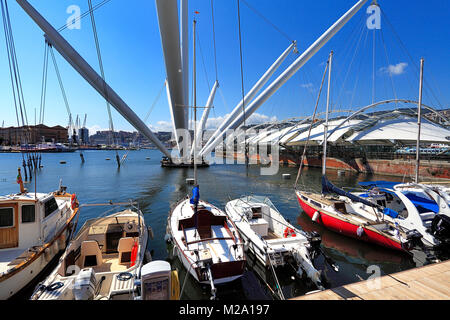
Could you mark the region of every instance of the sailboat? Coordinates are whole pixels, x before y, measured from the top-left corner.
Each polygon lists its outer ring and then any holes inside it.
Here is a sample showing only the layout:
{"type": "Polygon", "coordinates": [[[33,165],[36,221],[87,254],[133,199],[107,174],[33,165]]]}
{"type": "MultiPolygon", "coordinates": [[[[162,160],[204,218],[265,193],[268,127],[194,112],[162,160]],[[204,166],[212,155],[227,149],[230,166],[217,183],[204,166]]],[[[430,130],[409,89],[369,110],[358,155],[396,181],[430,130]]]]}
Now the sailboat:
{"type": "MultiPolygon", "coordinates": [[[[190,275],[198,282],[211,285],[212,298],[215,298],[216,290],[215,285],[234,281],[242,276],[245,265],[245,258],[242,241],[235,225],[222,210],[204,200],[200,200],[199,186],[197,182],[197,159],[196,140],[193,144],[194,152],[194,185],[192,198],[186,197],[174,205],[168,216],[167,233],[172,242],[180,260],[190,275]]],[[[193,31],[194,37],[193,89],[194,115],[194,137],[196,130],[196,101],[195,78],[195,30],[196,22],[195,19],[193,31]]]]}
{"type": "Polygon", "coordinates": [[[65,187],[61,185],[57,191],[46,193],[29,193],[24,187],[19,167],[17,181],[20,186],[20,193],[8,195],[0,197],[0,300],[5,300],[15,295],[41,273],[48,264],[64,249],[75,228],[74,223],[79,211],[78,202],[76,195],[67,193],[65,187]]]}
{"type": "Polygon", "coordinates": [[[322,194],[299,190],[295,188],[296,196],[300,205],[303,210],[313,221],[341,234],[396,250],[405,251],[409,251],[420,241],[421,235],[415,230],[404,229],[393,222],[383,219],[384,215],[390,212],[390,208],[385,208],[378,204],[367,200],[359,196],[343,190],[333,185],[326,177],[327,133],[329,108],[330,100],[330,83],[333,52],[331,52],[329,57],[327,105],[326,106],[326,123],[324,132],[323,151],[322,180],[322,194]]]}

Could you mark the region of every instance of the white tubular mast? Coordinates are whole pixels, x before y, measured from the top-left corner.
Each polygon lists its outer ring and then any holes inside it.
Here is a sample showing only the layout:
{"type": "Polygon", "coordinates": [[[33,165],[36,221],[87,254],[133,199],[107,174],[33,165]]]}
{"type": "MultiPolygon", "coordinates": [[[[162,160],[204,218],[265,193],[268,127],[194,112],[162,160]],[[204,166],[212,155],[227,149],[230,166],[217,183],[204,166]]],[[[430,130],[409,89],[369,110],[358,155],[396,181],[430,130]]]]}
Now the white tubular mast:
{"type": "Polygon", "coordinates": [[[420,147],[421,125],[421,112],[422,102],[423,80],[424,60],[425,59],[421,58],[420,63],[420,75],[419,92],[418,109],[417,114],[418,134],[416,144],[416,158],[415,179],[415,183],[419,183],[419,177],[420,155],[420,147]]]}
{"type": "MultiPolygon", "coordinates": [[[[280,56],[271,66],[264,74],[247,94],[244,98],[246,106],[253,99],[258,92],[267,82],[273,74],[279,67],[289,54],[296,45],[295,40],[280,56]]],[[[241,100],[238,104],[210,138],[203,149],[201,150],[200,154],[203,155],[203,151],[207,146],[213,142],[215,138],[221,135],[224,130],[239,114],[242,110],[243,101],[241,100]]]]}
{"type": "Polygon", "coordinates": [[[186,91],[184,89],[182,72],[184,67],[188,66],[182,64],[181,56],[180,33],[178,17],[178,11],[177,0],[155,0],[162,45],[164,56],[168,86],[170,94],[172,119],[174,128],[174,133],[178,143],[179,138],[175,129],[187,129],[188,117],[189,115],[186,101],[184,100],[186,91]]]}
{"type": "MultiPolygon", "coordinates": [[[[219,85],[218,81],[216,80],[211,91],[206,104],[205,109],[202,115],[197,132],[195,136],[194,141],[193,143],[197,143],[196,147],[199,146],[201,147],[201,143],[202,139],[203,131],[206,125],[207,120],[212,106],[217,88],[219,85]]],[[[192,147],[191,156],[193,153],[193,149],[192,147]]]]}
{"type": "Polygon", "coordinates": [[[15,0],[22,8],[34,21],[42,30],[45,34],[47,39],[51,44],[78,73],[98,92],[131,124],[140,132],[156,145],[160,151],[170,158],[171,154],[162,143],[145,124],[120,97],[102,78],[54,28],[48,22],[25,0],[15,0]]]}
{"type": "Polygon", "coordinates": [[[367,1],[368,0],[360,0],[337,21],[320,37],[306,50],[276,79],[246,108],[244,113],[240,113],[238,117],[234,119],[232,123],[222,130],[218,136],[209,144],[202,149],[200,156],[203,156],[213,150],[222,140],[227,131],[235,129],[238,127],[252,114],[287,81],[321,48],[358,12],[367,1]]]}
{"type": "Polygon", "coordinates": [[[326,176],[326,172],[327,150],[328,127],[329,113],[330,103],[331,81],[332,63],[333,55],[333,51],[331,51],[328,62],[329,63],[328,76],[327,100],[326,103],[326,120],[324,126],[324,134],[323,147],[322,172],[322,176],[326,176]]]}

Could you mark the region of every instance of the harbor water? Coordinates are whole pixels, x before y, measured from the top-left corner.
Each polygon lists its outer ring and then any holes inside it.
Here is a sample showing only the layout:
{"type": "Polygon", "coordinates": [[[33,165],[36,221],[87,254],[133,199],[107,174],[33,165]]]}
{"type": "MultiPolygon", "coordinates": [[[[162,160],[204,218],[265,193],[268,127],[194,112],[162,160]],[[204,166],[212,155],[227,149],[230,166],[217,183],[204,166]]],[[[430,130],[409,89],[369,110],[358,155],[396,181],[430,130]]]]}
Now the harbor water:
{"type": "MultiPolygon", "coordinates": [[[[174,169],[160,167],[161,153],[157,150],[130,151],[124,164],[118,170],[115,160],[115,151],[88,150],[83,152],[85,160],[82,164],[79,152],[67,153],[42,153],[42,169],[38,170],[37,175],[26,187],[29,192],[34,192],[36,183],[38,193],[57,190],[61,179],[69,194],[75,192],[81,204],[136,201],[145,218],[145,223],[153,229],[154,239],[149,239],[148,246],[153,258],[170,261],[173,267],[179,270],[180,282],[184,287],[182,299],[210,299],[210,287],[198,285],[190,276],[185,280],[186,272],[177,258],[173,256],[172,247],[165,242],[167,218],[171,204],[190,194],[193,185],[186,184],[186,178],[193,178],[193,169],[174,169]]],[[[367,279],[372,276],[389,274],[426,264],[424,253],[414,251],[412,256],[348,238],[325,229],[311,221],[301,210],[296,199],[293,187],[298,168],[288,167],[281,167],[276,175],[260,175],[260,166],[252,165],[223,164],[198,169],[198,177],[200,188],[200,197],[223,209],[228,200],[250,194],[268,196],[285,218],[298,227],[307,231],[316,231],[321,234],[323,251],[335,261],[339,268],[338,273],[327,265],[321,256],[315,260],[316,268],[322,271],[327,281],[326,287],[331,288],[367,279]],[[282,174],[290,174],[292,179],[287,179],[282,174]]],[[[249,256],[247,270],[242,278],[228,285],[219,286],[217,296],[221,300],[234,299],[247,300],[276,298],[272,292],[276,292],[276,282],[270,271],[253,264],[249,256]]],[[[19,192],[19,187],[16,182],[17,168],[22,164],[22,156],[18,153],[0,153],[0,194],[9,194],[19,192]]],[[[286,298],[302,295],[309,291],[316,290],[314,286],[295,278],[292,266],[287,266],[282,270],[278,270],[277,277],[286,298]]],[[[331,170],[327,173],[330,180],[342,187],[357,187],[357,182],[371,180],[383,180],[399,181],[399,178],[356,174],[348,172],[344,174],[331,170]]],[[[321,169],[306,168],[304,172],[300,184],[309,189],[320,190],[321,169]]],[[[88,219],[100,216],[111,207],[84,207],[80,212],[78,228],[88,219]]],[[[20,294],[20,299],[28,299],[32,289],[20,294]]],[[[40,276],[40,280],[45,279],[45,274],[40,276]]],[[[125,151],[118,151],[121,157],[125,151]]]]}

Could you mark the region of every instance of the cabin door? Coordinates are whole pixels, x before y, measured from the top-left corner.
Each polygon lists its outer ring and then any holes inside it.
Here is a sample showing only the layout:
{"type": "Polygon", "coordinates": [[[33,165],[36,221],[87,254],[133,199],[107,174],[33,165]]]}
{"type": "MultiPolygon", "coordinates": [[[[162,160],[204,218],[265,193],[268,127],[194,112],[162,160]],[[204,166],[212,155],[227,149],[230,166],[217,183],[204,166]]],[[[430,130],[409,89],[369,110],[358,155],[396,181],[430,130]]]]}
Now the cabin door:
{"type": "Polygon", "coordinates": [[[18,203],[13,203],[9,204],[8,203],[4,204],[0,204],[0,249],[18,247],[19,239],[19,228],[18,207],[18,203]]]}

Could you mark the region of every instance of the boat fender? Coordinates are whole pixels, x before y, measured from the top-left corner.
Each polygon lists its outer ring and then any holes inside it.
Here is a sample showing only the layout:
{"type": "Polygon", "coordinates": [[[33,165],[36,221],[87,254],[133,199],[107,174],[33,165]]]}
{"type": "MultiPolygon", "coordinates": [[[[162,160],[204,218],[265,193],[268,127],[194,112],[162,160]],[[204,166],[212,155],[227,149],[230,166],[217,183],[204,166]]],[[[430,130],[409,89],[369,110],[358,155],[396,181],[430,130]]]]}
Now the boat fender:
{"type": "Polygon", "coordinates": [[[295,231],[291,228],[290,227],[286,227],[286,229],[284,231],[284,238],[286,238],[290,236],[293,237],[297,236],[296,235],[295,231]]]}
{"type": "Polygon", "coordinates": [[[319,211],[315,211],[313,217],[312,216],[312,221],[316,222],[319,217],[320,214],[319,211]]]}
{"type": "Polygon", "coordinates": [[[364,229],[360,226],[359,226],[356,231],[356,232],[359,238],[360,237],[364,234],[364,229]]]}
{"type": "Polygon", "coordinates": [[[131,262],[130,267],[134,266],[136,261],[137,254],[138,248],[138,241],[135,241],[132,248],[131,255],[131,262]]]}
{"type": "Polygon", "coordinates": [[[72,193],[71,200],[71,208],[74,209],[78,206],[78,202],[75,192],[73,195],[72,193]]]}
{"type": "Polygon", "coordinates": [[[130,272],[122,272],[117,275],[117,279],[120,281],[126,281],[130,280],[133,276],[130,272]]]}

